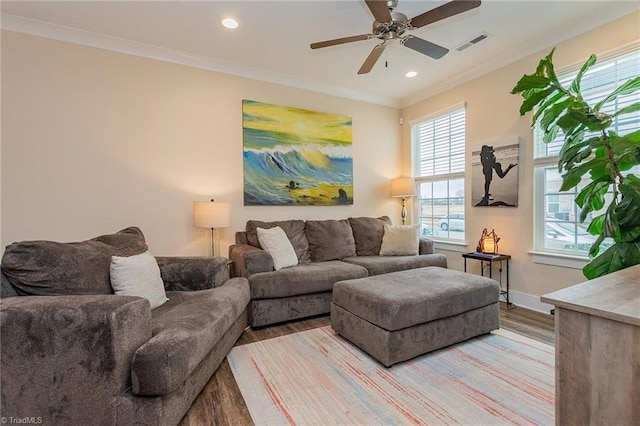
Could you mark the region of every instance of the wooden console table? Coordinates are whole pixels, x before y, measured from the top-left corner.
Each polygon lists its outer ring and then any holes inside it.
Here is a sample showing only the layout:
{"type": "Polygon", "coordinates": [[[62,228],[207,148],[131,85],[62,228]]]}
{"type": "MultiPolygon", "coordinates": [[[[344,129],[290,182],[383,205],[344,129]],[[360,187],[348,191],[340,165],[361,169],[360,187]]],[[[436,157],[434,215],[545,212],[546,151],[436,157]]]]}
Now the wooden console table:
{"type": "Polygon", "coordinates": [[[540,301],[555,305],[556,389],[556,425],[627,425],[638,424],[640,414],[640,264],[611,274],[542,296],[540,301]]]}

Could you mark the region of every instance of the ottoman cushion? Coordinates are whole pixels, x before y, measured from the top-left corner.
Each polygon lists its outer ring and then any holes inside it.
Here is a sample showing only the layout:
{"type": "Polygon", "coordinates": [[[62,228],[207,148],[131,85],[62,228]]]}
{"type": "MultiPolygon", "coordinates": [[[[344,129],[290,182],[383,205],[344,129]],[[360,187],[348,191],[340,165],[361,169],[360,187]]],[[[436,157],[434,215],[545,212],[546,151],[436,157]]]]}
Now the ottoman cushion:
{"type": "Polygon", "coordinates": [[[438,267],[421,268],[338,282],[333,286],[333,303],[365,320],[389,331],[393,331],[451,316],[496,303],[499,297],[499,286],[497,282],[488,278],[438,267]]]}

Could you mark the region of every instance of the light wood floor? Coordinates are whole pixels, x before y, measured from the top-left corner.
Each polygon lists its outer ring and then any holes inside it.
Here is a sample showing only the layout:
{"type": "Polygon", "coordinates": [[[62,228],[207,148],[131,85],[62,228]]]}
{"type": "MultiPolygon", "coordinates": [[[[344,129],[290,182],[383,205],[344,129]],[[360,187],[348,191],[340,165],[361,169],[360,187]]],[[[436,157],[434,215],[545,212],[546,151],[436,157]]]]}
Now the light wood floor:
{"type": "MultiPolygon", "coordinates": [[[[225,359],[196,400],[181,422],[179,426],[234,425],[254,425],[231,371],[229,364],[225,359]]],[[[551,345],[554,345],[554,320],[552,316],[518,307],[514,309],[507,309],[505,304],[501,302],[500,327],[551,345]]],[[[247,328],[236,344],[240,345],[325,326],[330,324],[329,315],[258,329],[247,328]]]]}

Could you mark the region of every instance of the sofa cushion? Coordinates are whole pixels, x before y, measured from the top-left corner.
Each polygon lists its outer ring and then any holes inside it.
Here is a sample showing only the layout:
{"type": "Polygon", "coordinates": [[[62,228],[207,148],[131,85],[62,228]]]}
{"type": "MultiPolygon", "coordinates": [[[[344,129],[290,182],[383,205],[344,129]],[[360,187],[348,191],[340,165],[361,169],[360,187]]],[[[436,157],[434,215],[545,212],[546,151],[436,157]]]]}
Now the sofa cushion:
{"type": "Polygon", "coordinates": [[[356,256],[356,250],[355,242],[352,230],[348,220],[334,220],[306,221],[306,233],[309,244],[310,257],[313,262],[333,260],[339,260],[345,257],[356,256]]]}
{"type": "Polygon", "coordinates": [[[190,292],[167,292],[169,301],[152,312],[152,327],[153,337],[138,349],[134,355],[131,368],[132,390],[134,394],[149,396],[169,394],[185,381],[247,307],[250,300],[250,293],[246,278],[232,278],[219,287],[213,289],[190,292]]]}
{"type": "Polygon", "coordinates": [[[294,249],[290,241],[280,226],[267,229],[258,227],[257,229],[257,233],[260,244],[266,252],[270,254],[273,260],[275,270],[278,270],[287,267],[298,265],[298,259],[294,249]]]}
{"type": "Polygon", "coordinates": [[[249,220],[246,224],[246,237],[249,244],[258,248],[262,248],[258,239],[257,232],[257,227],[268,229],[276,226],[282,228],[289,239],[296,253],[299,263],[307,263],[310,261],[309,246],[305,232],[305,222],[302,220],[292,220],[265,222],[254,220],[249,220]]]}
{"type": "Polygon", "coordinates": [[[356,247],[356,252],[358,256],[364,256],[379,255],[384,233],[384,225],[391,225],[391,219],[387,216],[383,216],[379,218],[367,217],[348,218],[352,230],[356,247]]]}
{"type": "Polygon", "coordinates": [[[419,252],[419,231],[420,225],[400,225],[396,226],[384,225],[384,233],[380,253],[381,256],[398,256],[417,255],[419,252]]]}
{"type": "Polygon", "coordinates": [[[368,274],[364,267],[339,261],[325,261],[299,265],[277,271],[259,273],[252,275],[249,279],[252,300],[272,298],[277,298],[331,291],[336,281],[364,277],[368,274]]]}
{"type": "Polygon", "coordinates": [[[167,301],[164,285],[161,276],[159,267],[153,255],[147,251],[138,255],[126,257],[112,256],[110,268],[110,275],[111,283],[114,293],[118,295],[145,297],[150,303],[151,309],[155,309],[167,301]]]}
{"type": "Polygon", "coordinates": [[[426,254],[428,255],[404,256],[358,256],[343,259],[343,262],[350,263],[361,266],[367,269],[370,276],[411,269],[433,266],[447,268],[447,259],[445,255],[441,254],[426,254]]]}
{"type": "Polygon", "coordinates": [[[145,252],[148,248],[141,230],[136,227],[130,227],[113,234],[100,236],[83,242],[64,243],[48,241],[27,241],[10,244],[6,249],[2,259],[2,270],[20,295],[70,295],[93,294],[113,294],[110,282],[110,265],[112,256],[131,256],[145,252]]]}

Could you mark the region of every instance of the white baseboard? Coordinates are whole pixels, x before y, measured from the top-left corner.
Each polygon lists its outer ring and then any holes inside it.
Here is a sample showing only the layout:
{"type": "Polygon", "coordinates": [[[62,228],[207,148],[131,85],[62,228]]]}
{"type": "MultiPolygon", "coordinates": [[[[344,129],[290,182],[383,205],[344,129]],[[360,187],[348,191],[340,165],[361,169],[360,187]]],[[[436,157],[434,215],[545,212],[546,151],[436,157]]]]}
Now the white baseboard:
{"type": "MultiPolygon", "coordinates": [[[[540,297],[532,295],[525,293],[510,290],[510,302],[511,302],[518,306],[547,314],[550,314],[550,310],[554,308],[554,306],[540,301],[540,297]]],[[[501,301],[503,298],[501,296],[501,301]]]]}

